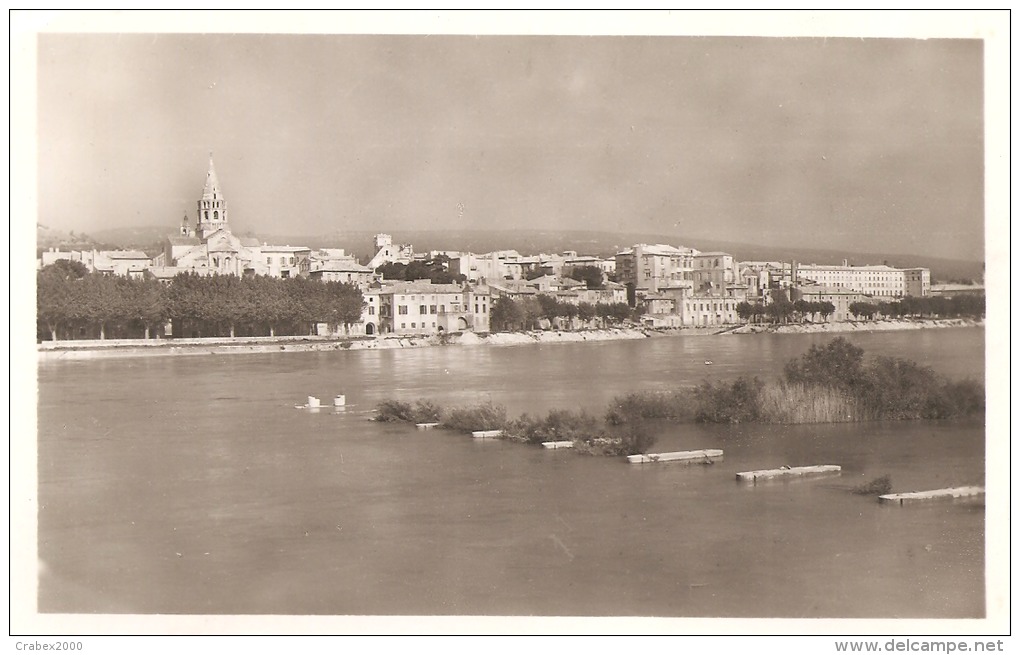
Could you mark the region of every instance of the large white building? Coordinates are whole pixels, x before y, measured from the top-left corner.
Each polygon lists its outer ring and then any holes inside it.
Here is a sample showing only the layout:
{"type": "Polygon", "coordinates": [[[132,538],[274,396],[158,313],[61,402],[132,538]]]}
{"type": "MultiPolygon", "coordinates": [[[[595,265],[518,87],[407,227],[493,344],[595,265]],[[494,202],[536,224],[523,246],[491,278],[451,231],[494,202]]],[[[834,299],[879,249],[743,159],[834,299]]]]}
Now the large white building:
{"type": "Polygon", "coordinates": [[[528,258],[523,258],[517,250],[504,250],[482,254],[464,253],[449,261],[449,269],[451,273],[465,275],[469,283],[492,283],[507,280],[520,280],[524,275],[524,267],[530,263],[528,258]]]}
{"type": "Polygon", "coordinates": [[[428,281],[389,283],[366,293],[367,306],[364,327],[366,334],[427,335],[466,331],[488,332],[491,303],[489,291],[486,287],[454,284],[434,284],[428,281]]]}

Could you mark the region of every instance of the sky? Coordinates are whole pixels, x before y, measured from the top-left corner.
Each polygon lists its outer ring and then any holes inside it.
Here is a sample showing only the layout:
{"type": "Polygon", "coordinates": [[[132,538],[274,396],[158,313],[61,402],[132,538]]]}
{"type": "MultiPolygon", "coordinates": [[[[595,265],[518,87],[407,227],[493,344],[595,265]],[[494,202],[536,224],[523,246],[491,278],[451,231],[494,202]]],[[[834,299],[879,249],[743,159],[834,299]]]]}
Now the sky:
{"type": "Polygon", "coordinates": [[[211,151],[235,232],[286,235],[321,235],[350,230],[387,231],[434,229],[575,229],[676,235],[675,244],[697,247],[697,239],[971,259],[984,257],[984,50],[981,39],[731,37],[727,36],[520,36],[432,34],[187,34],[153,33],[40,33],[37,44],[38,222],[57,229],[87,232],[112,227],[178,225],[185,213],[194,221],[211,151]]]}

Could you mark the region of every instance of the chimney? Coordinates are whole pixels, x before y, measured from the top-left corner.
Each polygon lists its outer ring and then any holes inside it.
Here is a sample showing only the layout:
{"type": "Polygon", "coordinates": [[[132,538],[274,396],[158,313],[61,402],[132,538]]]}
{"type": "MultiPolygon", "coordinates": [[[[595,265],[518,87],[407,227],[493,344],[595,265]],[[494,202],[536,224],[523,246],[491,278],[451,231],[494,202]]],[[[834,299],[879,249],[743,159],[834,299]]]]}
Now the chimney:
{"type": "Polygon", "coordinates": [[[848,259],[844,259],[842,264],[844,268],[849,267],[849,264],[848,259]]]}

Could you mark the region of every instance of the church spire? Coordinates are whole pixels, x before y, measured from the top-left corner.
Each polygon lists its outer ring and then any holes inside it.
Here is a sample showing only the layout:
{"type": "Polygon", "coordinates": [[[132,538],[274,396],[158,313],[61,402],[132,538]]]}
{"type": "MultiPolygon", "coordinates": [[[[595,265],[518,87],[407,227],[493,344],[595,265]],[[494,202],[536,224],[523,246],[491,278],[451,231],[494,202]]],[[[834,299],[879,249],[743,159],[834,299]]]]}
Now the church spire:
{"type": "Polygon", "coordinates": [[[202,238],[219,229],[229,229],[227,222],[227,204],[223,197],[215,169],[211,151],[210,153],[209,166],[202,197],[198,202],[198,232],[202,238]]]}
{"type": "Polygon", "coordinates": [[[210,151],[209,165],[203,195],[203,199],[214,199],[214,195],[219,197],[220,194],[218,178],[217,177],[211,152],[210,151]]]}

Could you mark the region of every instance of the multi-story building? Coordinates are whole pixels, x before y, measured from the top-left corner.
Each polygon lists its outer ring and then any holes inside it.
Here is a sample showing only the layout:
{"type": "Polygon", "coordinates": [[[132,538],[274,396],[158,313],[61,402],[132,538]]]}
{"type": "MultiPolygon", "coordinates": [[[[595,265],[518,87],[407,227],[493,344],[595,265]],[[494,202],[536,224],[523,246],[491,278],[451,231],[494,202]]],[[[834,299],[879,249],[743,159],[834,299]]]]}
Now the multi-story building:
{"type": "Polygon", "coordinates": [[[931,295],[931,277],[930,270],[926,268],[910,268],[904,269],[905,283],[905,295],[917,297],[922,297],[931,295]]]}
{"type": "Polygon", "coordinates": [[[363,292],[374,282],[378,279],[378,275],[371,269],[358,263],[352,257],[350,259],[335,259],[317,262],[309,273],[310,278],[325,281],[333,281],[353,284],[361,288],[363,292]]]}
{"type": "Polygon", "coordinates": [[[650,245],[639,244],[617,253],[615,257],[617,279],[621,283],[631,287],[637,291],[654,292],[666,287],[677,287],[694,288],[694,258],[699,252],[690,248],[672,246],[661,244],[650,245]]]}
{"type": "MultiPolygon", "coordinates": [[[[489,332],[490,292],[485,286],[449,284],[435,284],[425,281],[410,282],[401,282],[385,285],[369,294],[378,297],[378,333],[383,334],[410,335],[428,335],[462,331],[489,332]]],[[[366,333],[370,329],[366,323],[366,333]]]]}
{"type": "Polygon", "coordinates": [[[743,300],[743,298],[718,294],[698,294],[682,296],[680,311],[685,326],[704,326],[734,324],[740,321],[735,308],[743,300]]]}
{"type": "Polygon", "coordinates": [[[699,292],[723,294],[728,287],[741,283],[738,277],[737,265],[732,255],[722,252],[703,252],[695,254],[692,259],[693,267],[693,288],[699,292]]]}
{"type": "Polygon", "coordinates": [[[851,265],[845,259],[842,265],[826,265],[791,263],[783,263],[778,277],[791,285],[812,284],[845,287],[882,300],[896,299],[907,295],[907,283],[908,271],[913,271],[909,274],[915,278],[916,289],[924,294],[925,288],[923,280],[927,275],[928,281],[927,289],[930,294],[930,270],[921,268],[911,269],[896,268],[886,265],[851,265]]]}
{"type": "Polygon", "coordinates": [[[520,280],[524,275],[525,267],[532,265],[515,250],[504,250],[483,254],[463,253],[459,257],[453,258],[449,261],[449,270],[453,273],[464,274],[470,283],[492,283],[507,280],[520,280]]]}
{"type": "Polygon", "coordinates": [[[267,275],[272,277],[285,278],[304,276],[309,274],[311,266],[311,249],[307,247],[275,246],[265,244],[258,247],[259,259],[252,263],[252,269],[256,274],[267,275]]]}
{"type": "Polygon", "coordinates": [[[603,284],[601,289],[594,289],[582,288],[577,291],[579,302],[583,302],[596,305],[601,304],[615,304],[627,302],[627,291],[625,286],[621,284],[608,281],[603,284]]]}

